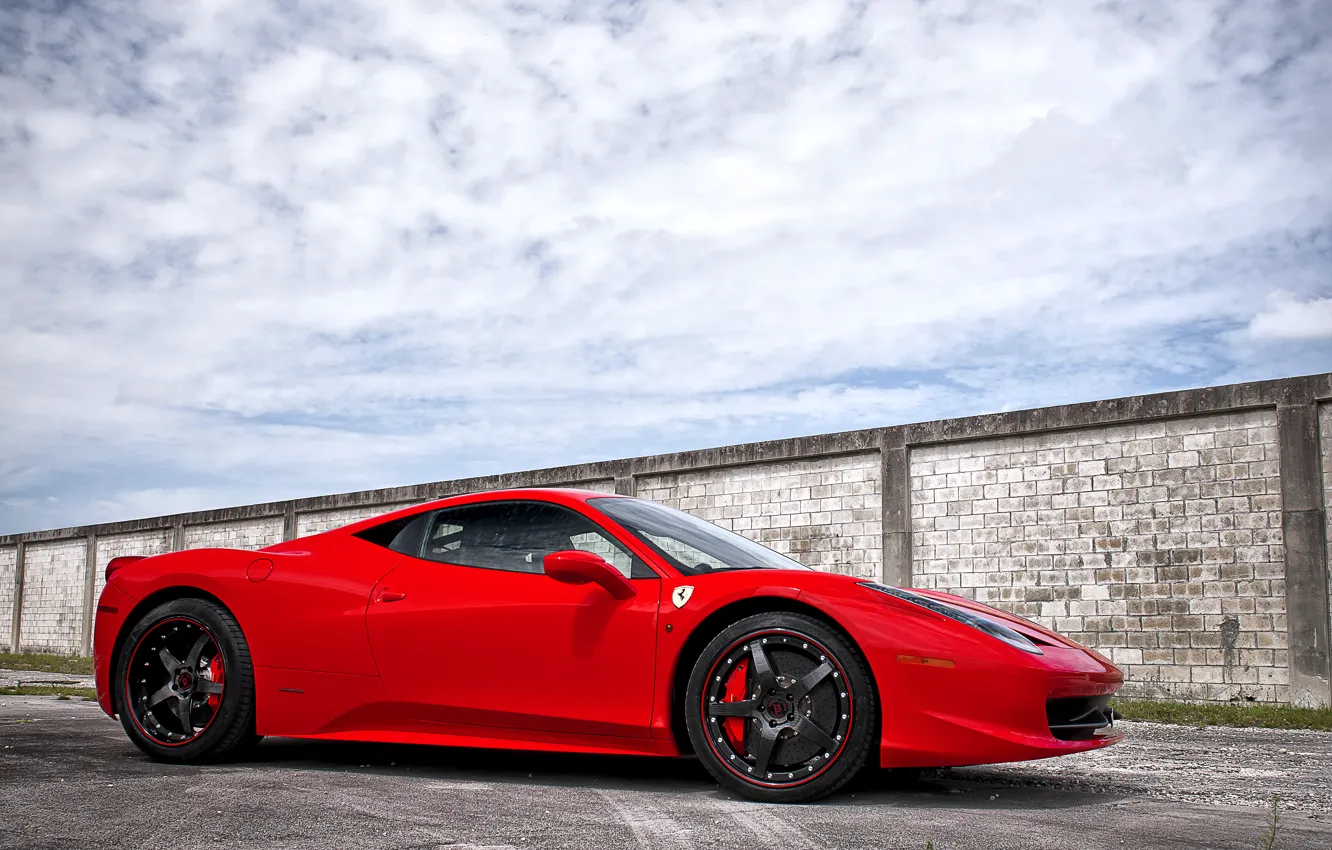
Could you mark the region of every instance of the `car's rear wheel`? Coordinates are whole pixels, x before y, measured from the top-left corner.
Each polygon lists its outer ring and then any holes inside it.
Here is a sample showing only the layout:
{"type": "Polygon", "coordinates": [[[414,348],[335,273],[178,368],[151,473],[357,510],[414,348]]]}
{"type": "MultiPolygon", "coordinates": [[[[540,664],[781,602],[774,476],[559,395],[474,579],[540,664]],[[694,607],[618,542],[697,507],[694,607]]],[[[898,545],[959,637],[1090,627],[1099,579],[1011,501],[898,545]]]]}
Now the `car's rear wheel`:
{"type": "Polygon", "coordinates": [[[129,738],[145,753],[164,762],[194,762],[217,759],[258,742],[254,729],[254,677],[248,646],[236,620],[225,608],[209,600],[185,598],[166,602],[141,617],[124,641],[116,663],[113,694],[116,710],[129,738]]]}
{"type": "Polygon", "coordinates": [[[752,615],[726,628],[705,647],[693,669],[686,695],[685,715],[691,742],[702,763],[723,785],[753,799],[770,802],[803,802],[830,794],[852,779],[863,767],[873,747],[877,722],[874,690],[865,663],[853,647],[825,623],[808,616],[784,612],[752,615]]]}

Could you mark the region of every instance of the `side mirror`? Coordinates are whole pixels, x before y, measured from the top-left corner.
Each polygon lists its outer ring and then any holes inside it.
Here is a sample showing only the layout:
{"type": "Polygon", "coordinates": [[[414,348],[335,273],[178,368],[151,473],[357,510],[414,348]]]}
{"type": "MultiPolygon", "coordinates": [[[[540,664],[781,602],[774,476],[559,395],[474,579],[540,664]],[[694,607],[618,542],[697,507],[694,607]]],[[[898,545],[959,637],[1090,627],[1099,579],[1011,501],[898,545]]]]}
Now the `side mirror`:
{"type": "Polygon", "coordinates": [[[631,582],[610,564],[596,554],[577,550],[567,550],[548,553],[542,561],[545,574],[555,580],[568,584],[596,583],[602,587],[613,597],[620,600],[628,599],[636,595],[636,590],[631,582]]]}

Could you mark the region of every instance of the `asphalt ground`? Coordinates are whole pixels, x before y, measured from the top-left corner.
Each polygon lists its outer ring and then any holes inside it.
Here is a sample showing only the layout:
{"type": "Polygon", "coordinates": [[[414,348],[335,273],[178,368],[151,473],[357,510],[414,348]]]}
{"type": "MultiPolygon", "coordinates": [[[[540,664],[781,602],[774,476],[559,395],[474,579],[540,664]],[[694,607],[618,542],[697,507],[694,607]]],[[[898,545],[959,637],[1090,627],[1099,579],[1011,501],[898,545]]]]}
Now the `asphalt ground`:
{"type": "Polygon", "coordinates": [[[89,702],[41,697],[0,697],[0,848],[326,848],[613,848],[617,850],[867,848],[1112,848],[1264,848],[1273,795],[1281,798],[1275,848],[1332,848],[1332,733],[1126,724],[1130,740],[1106,751],[1041,762],[913,773],[872,771],[844,792],[813,805],[777,806],[752,803],[721,790],[694,760],[593,757],[437,748],[268,740],[247,761],[195,768],[152,763],[128,742],[118,724],[89,702]]]}

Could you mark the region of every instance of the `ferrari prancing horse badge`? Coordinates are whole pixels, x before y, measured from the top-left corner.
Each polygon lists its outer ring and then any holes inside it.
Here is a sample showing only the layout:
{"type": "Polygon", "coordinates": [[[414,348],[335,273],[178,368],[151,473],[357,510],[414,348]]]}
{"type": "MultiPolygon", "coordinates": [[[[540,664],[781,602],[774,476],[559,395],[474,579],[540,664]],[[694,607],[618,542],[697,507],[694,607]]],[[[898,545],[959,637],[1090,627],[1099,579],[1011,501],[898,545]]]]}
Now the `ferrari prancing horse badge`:
{"type": "Polygon", "coordinates": [[[672,593],[672,602],[677,609],[683,607],[691,597],[694,589],[693,586],[677,586],[672,593]]]}

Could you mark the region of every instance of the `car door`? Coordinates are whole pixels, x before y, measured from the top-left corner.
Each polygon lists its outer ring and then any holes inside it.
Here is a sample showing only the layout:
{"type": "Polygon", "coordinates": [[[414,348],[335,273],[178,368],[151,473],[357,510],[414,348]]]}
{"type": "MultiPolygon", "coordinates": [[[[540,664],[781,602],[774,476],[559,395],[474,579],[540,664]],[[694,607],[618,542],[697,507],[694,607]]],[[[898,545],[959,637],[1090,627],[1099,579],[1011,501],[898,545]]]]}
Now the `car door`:
{"type": "Polygon", "coordinates": [[[390,699],[418,719],[487,727],[650,738],[659,578],[591,519],[568,508],[537,501],[482,502],[438,511],[428,520],[420,547],[383,578],[372,594],[366,620],[375,659],[390,699]],[[544,554],[569,548],[596,552],[627,576],[638,592],[627,600],[617,600],[598,584],[564,584],[543,574],[544,554]]]}

